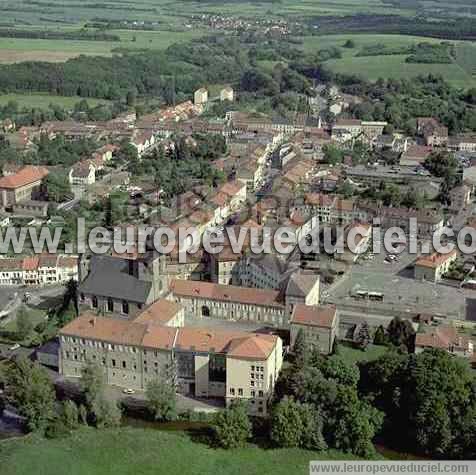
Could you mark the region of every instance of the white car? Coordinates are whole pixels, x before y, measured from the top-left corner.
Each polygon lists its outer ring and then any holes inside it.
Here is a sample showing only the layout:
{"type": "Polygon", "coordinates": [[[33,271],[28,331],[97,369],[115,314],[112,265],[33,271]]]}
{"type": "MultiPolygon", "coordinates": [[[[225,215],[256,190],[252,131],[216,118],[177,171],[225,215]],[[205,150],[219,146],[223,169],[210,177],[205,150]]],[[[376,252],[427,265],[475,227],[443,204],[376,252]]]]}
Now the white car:
{"type": "Polygon", "coordinates": [[[123,389],[123,394],[127,394],[130,395],[135,394],[135,391],[134,390],[130,388],[123,389]]]}
{"type": "Polygon", "coordinates": [[[10,351],[14,351],[19,349],[21,347],[20,344],[17,343],[17,344],[12,345],[9,349],[10,351]]]}

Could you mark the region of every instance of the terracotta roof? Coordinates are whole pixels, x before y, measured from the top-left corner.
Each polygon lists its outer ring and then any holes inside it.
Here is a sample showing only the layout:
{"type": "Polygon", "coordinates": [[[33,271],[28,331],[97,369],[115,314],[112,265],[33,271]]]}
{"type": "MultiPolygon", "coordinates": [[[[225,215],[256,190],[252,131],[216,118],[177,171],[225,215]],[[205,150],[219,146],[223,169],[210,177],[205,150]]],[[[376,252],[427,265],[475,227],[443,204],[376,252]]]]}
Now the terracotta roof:
{"type": "Polygon", "coordinates": [[[336,122],[335,127],[340,128],[338,127],[353,126],[359,126],[362,124],[361,120],[355,119],[341,119],[336,122]]]}
{"type": "Polygon", "coordinates": [[[333,195],[329,195],[317,193],[307,193],[304,198],[306,203],[314,206],[327,207],[331,207],[334,203],[337,198],[333,195]]]}
{"type": "Polygon", "coordinates": [[[324,306],[310,306],[302,304],[297,304],[294,309],[291,320],[291,324],[297,324],[327,328],[331,328],[336,318],[336,307],[332,305],[324,306]]]}
{"type": "Polygon", "coordinates": [[[435,253],[429,256],[424,256],[418,259],[415,264],[416,266],[420,266],[432,268],[436,268],[443,264],[449,259],[457,255],[457,251],[455,249],[449,253],[445,254],[435,253]]]}
{"type": "Polygon", "coordinates": [[[184,327],[179,330],[175,344],[175,348],[184,350],[209,351],[215,353],[225,353],[233,339],[248,336],[247,333],[239,331],[226,331],[204,328],[184,327]]]}
{"type": "Polygon", "coordinates": [[[168,349],[187,351],[197,351],[226,354],[232,357],[256,360],[266,360],[273,350],[278,340],[277,336],[261,334],[255,334],[238,331],[217,331],[213,329],[187,327],[180,329],[142,323],[134,321],[109,318],[95,315],[87,311],[60,330],[61,335],[94,340],[108,343],[149,348],[168,349]]]}
{"type": "Polygon", "coordinates": [[[244,337],[232,340],[227,355],[234,358],[257,360],[266,360],[272,352],[276,345],[277,339],[278,337],[271,335],[248,335],[244,337]]]}
{"type": "Polygon", "coordinates": [[[236,195],[244,188],[245,188],[245,184],[241,182],[233,181],[235,182],[229,182],[225,184],[220,188],[219,192],[227,195],[231,197],[232,197],[236,195]]]}
{"type": "Polygon", "coordinates": [[[141,346],[151,348],[159,348],[163,349],[172,348],[177,329],[168,327],[154,326],[156,325],[149,326],[129,321],[97,316],[92,313],[88,312],[75,319],[60,330],[60,334],[64,335],[101,341],[116,344],[120,344],[134,346],[141,346]]]}
{"type": "Polygon", "coordinates": [[[454,347],[467,349],[470,339],[464,336],[458,335],[457,331],[454,327],[447,325],[442,325],[435,328],[431,327],[424,333],[416,333],[415,345],[419,347],[425,347],[438,348],[448,350],[454,347]]]}
{"type": "Polygon", "coordinates": [[[39,257],[35,256],[33,257],[27,257],[23,259],[22,269],[28,271],[32,271],[37,269],[39,264],[39,257]]]}
{"type": "Polygon", "coordinates": [[[40,181],[47,176],[49,172],[46,168],[42,167],[30,166],[26,166],[16,173],[12,175],[7,176],[0,178],[0,188],[14,189],[31,184],[35,182],[40,181]]]}
{"type": "Polygon", "coordinates": [[[201,298],[213,300],[234,302],[248,304],[268,306],[283,307],[283,304],[278,301],[279,291],[251,288],[228,285],[223,285],[206,282],[174,279],[170,287],[173,293],[178,296],[201,298]]]}
{"type": "Polygon", "coordinates": [[[182,307],[174,302],[169,300],[164,299],[160,299],[142,311],[134,320],[135,323],[158,324],[164,325],[168,322],[175,317],[182,307]]]}
{"type": "Polygon", "coordinates": [[[59,256],[57,266],[60,268],[69,268],[76,267],[78,264],[78,259],[77,257],[69,256],[59,256]]]}

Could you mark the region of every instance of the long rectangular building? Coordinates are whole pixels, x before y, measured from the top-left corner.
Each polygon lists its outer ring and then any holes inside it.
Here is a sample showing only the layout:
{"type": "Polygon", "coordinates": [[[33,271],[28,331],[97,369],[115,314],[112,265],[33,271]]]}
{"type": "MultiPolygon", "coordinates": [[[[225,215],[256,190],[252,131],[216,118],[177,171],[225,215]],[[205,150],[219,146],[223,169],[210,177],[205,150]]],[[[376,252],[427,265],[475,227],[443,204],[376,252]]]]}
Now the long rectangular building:
{"type": "Polygon", "coordinates": [[[227,405],[234,399],[243,399],[249,401],[250,414],[265,415],[282,365],[282,341],[277,335],[240,332],[218,331],[213,329],[164,326],[161,322],[173,318],[173,314],[179,313],[182,309],[172,301],[151,310],[146,317],[140,315],[134,320],[124,320],[102,317],[89,312],[82,315],[64,327],[60,332],[60,372],[64,377],[77,378],[81,376],[81,370],[87,361],[94,361],[103,368],[107,384],[144,391],[148,382],[175,371],[179,392],[196,397],[222,398],[227,405]]]}

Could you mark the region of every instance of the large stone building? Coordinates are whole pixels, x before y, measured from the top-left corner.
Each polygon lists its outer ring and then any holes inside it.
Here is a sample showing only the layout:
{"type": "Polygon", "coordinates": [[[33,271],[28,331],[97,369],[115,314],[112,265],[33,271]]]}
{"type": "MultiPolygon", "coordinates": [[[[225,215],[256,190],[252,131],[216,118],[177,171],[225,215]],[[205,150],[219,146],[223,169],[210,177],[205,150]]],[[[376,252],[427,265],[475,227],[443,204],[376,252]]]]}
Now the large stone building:
{"type": "Polygon", "coordinates": [[[213,318],[234,321],[246,321],[261,322],[278,327],[285,327],[288,323],[288,315],[285,304],[280,299],[280,292],[273,290],[267,290],[209,283],[203,282],[176,280],[171,283],[170,289],[174,300],[185,307],[186,316],[193,318],[213,318]]]}
{"type": "Polygon", "coordinates": [[[136,314],[146,305],[152,303],[167,293],[168,283],[166,271],[166,261],[165,256],[160,256],[154,253],[148,253],[147,255],[129,258],[103,255],[92,255],[89,265],[90,269],[88,274],[82,281],[79,286],[80,303],[106,313],[113,313],[128,317],[136,314]]]}
{"type": "Polygon", "coordinates": [[[41,185],[43,180],[48,174],[48,170],[44,167],[30,166],[26,166],[19,171],[17,173],[0,178],[0,205],[6,207],[14,205],[23,201],[29,201],[35,199],[40,192],[41,185]]]}
{"type": "Polygon", "coordinates": [[[296,304],[317,305],[319,302],[319,276],[302,271],[298,271],[291,274],[282,284],[280,290],[242,287],[231,285],[224,285],[205,282],[178,280],[173,281],[170,286],[171,296],[176,302],[184,306],[186,315],[191,318],[213,318],[233,321],[252,322],[261,322],[267,325],[282,328],[289,328],[289,318],[296,304]]]}
{"type": "Polygon", "coordinates": [[[177,328],[160,324],[165,320],[175,319],[181,307],[170,302],[163,310],[151,310],[145,318],[141,314],[133,321],[99,317],[91,313],[86,313],[71,322],[60,331],[60,372],[66,378],[78,378],[85,363],[91,361],[99,364],[103,370],[107,384],[144,391],[149,381],[168,376],[173,372],[180,392],[191,396],[221,398],[227,404],[235,399],[248,400],[251,414],[266,415],[269,402],[282,365],[282,340],[275,335],[219,331],[201,328],[177,328]]]}

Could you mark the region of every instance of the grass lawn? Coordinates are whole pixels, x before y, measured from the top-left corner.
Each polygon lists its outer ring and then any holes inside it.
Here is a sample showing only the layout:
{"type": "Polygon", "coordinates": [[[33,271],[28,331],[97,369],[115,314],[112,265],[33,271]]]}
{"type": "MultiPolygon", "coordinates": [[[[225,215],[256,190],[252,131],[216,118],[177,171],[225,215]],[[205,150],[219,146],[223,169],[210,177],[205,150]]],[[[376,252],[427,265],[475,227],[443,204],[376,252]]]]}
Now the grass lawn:
{"type": "Polygon", "coordinates": [[[0,461],[2,475],[126,475],[134,474],[147,475],[206,475],[210,474],[231,475],[262,475],[266,474],[281,475],[291,475],[309,474],[309,460],[338,460],[355,458],[337,451],[329,451],[321,453],[294,449],[266,450],[253,446],[243,449],[227,451],[219,449],[212,449],[205,445],[191,441],[190,437],[183,433],[173,433],[149,429],[127,429],[98,431],[84,428],[77,431],[67,438],[54,440],[47,440],[30,437],[20,440],[8,440],[0,443],[0,461]]]}
{"type": "Polygon", "coordinates": [[[373,344],[369,345],[365,351],[359,349],[355,349],[345,345],[341,344],[339,347],[339,355],[349,364],[350,364],[375,360],[387,352],[387,347],[374,345],[373,344]]]}
{"type": "MultiPolygon", "coordinates": [[[[0,106],[4,106],[10,101],[14,101],[18,103],[20,109],[24,107],[31,108],[46,108],[52,103],[68,109],[73,107],[78,102],[82,100],[83,98],[75,96],[71,97],[40,94],[7,94],[3,95],[0,95],[0,106]]],[[[108,100],[87,98],[87,101],[90,106],[95,106],[101,104],[106,104],[108,100]]]]}
{"type": "Polygon", "coordinates": [[[422,64],[405,62],[407,55],[388,55],[357,57],[356,55],[366,46],[381,44],[393,48],[406,47],[420,42],[439,43],[443,40],[438,39],[401,35],[366,34],[314,36],[302,37],[303,43],[302,48],[309,53],[334,46],[340,47],[342,54],[342,58],[329,60],[325,64],[335,73],[357,74],[369,80],[375,80],[380,77],[402,79],[431,73],[441,75],[449,82],[458,87],[469,87],[476,86],[476,77],[472,74],[476,68],[476,47],[474,43],[468,42],[456,42],[457,60],[451,64],[422,64]],[[341,48],[347,39],[352,39],[355,43],[355,48],[341,48]]]}

